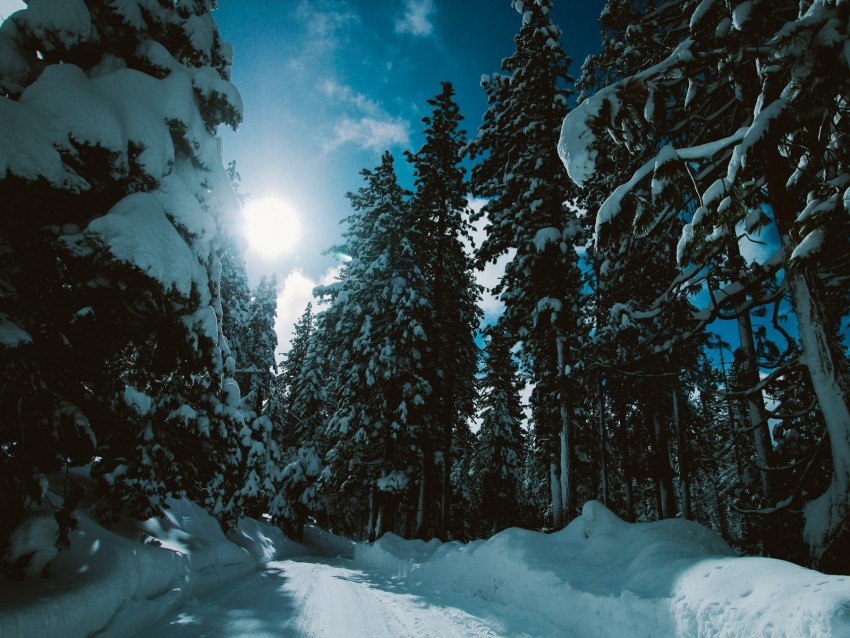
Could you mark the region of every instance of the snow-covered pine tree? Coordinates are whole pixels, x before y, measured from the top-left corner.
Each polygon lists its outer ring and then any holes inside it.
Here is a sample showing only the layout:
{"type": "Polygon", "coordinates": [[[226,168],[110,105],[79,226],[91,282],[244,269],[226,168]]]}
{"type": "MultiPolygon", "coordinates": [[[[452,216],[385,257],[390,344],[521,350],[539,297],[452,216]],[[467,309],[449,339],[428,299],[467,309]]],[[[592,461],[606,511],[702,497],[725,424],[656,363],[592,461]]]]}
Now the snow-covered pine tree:
{"type": "Polygon", "coordinates": [[[523,465],[522,501],[526,507],[523,517],[523,527],[531,529],[544,529],[547,525],[547,519],[551,520],[551,499],[549,493],[549,465],[546,453],[536,442],[537,429],[533,411],[525,429],[525,447],[523,451],[523,465]]]}
{"type": "Polygon", "coordinates": [[[481,427],[478,433],[472,467],[476,478],[480,503],[479,515],[481,530],[486,534],[492,534],[521,522],[523,470],[525,437],[521,426],[522,414],[520,391],[521,384],[518,374],[518,366],[511,351],[513,341],[501,323],[488,329],[489,338],[483,372],[481,406],[481,427]]]}
{"type": "Polygon", "coordinates": [[[245,515],[257,518],[269,512],[270,505],[280,491],[280,475],[283,463],[282,435],[281,427],[270,418],[271,398],[275,383],[277,337],[274,329],[277,307],[277,294],[276,275],[263,276],[253,293],[248,308],[248,319],[245,325],[244,367],[236,371],[248,392],[240,398],[240,411],[244,424],[239,433],[240,452],[234,462],[232,475],[226,478],[221,488],[224,492],[223,505],[220,515],[231,521],[245,515]]]}
{"type": "Polygon", "coordinates": [[[298,393],[295,388],[296,380],[302,373],[304,368],[308,349],[315,336],[315,323],[313,312],[312,303],[308,303],[303,314],[294,325],[289,351],[284,354],[276,384],[281,395],[279,409],[280,413],[276,415],[283,428],[283,441],[287,448],[296,446],[299,441],[297,434],[298,423],[305,417],[294,404],[298,393]]]}
{"type": "Polygon", "coordinates": [[[461,165],[462,151],[466,144],[465,131],[458,128],[463,118],[455,101],[452,84],[444,81],[441,93],[427,102],[433,109],[431,116],[423,118],[425,141],[417,153],[407,153],[408,161],[413,165],[416,189],[411,204],[413,219],[417,225],[419,245],[415,249],[427,277],[433,318],[428,333],[441,335],[431,345],[425,365],[432,390],[427,409],[429,425],[422,441],[423,461],[420,488],[420,504],[416,535],[428,539],[434,534],[446,540],[450,524],[454,435],[457,428],[467,428],[474,411],[475,382],[479,353],[474,337],[481,317],[479,288],[474,279],[472,261],[464,246],[470,239],[470,229],[465,170],[461,165]],[[438,493],[438,514],[435,525],[431,500],[438,493]],[[441,464],[442,476],[438,479],[436,470],[441,464]],[[440,463],[435,465],[435,454],[439,454],[440,463]]]}
{"type": "MultiPolygon", "coordinates": [[[[244,357],[248,346],[247,326],[250,315],[251,292],[244,255],[247,243],[240,233],[233,233],[225,237],[224,246],[221,252],[220,294],[222,307],[222,330],[228,342],[229,350],[225,355],[228,360],[226,366],[228,375],[236,377],[236,370],[245,367],[244,357]]],[[[240,192],[241,176],[236,169],[236,161],[231,161],[225,169],[239,203],[244,205],[246,196],[240,192]]]]}
{"type": "Polygon", "coordinates": [[[250,316],[251,292],[242,248],[235,237],[227,237],[221,256],[221,270],[220,291],[222,307],[222,330],[227,340],[229,348],[228,374],[242,383],[241,388],[247,393],[248,387],[239,372],[247,367],[246,358],[249,347],[248,323],[250,316]]]}
{"type": "Polygon", "coordinates": [[[316,320],[319,325],[313,330],[312,310],[310,304],[297,324],[292,346],[285,364],[292,376],[288,385],[286,406],[289,418],[287,422],[288,462],[282,473],[283,491],[281,497],[287,501],[272,509],[277,516],[283,515],[291,522],[293,538],[300,540],[303,536],[304,523],[308,514],[316,515],[326,509],[324,497],[320,494],[318,481],[324,469],[323,460],[329,449],[326,432],[328,395],[325,386],[325,344],[318,337],[324,333],[322,325],[327,315],[323,312],[316,320]]]}
{"type": "Polygon", "coordinates": [[[248,311],[247,331],[248,341],[245,357],[245,367],[241,372],[248,378],[245,400],[247,407],[257,414],[263,413],[263,406],[270,396],[272,383],[277,370],[276,356],[277,336],[274,327],[277,314],[277,279],[275,274],[270,276],[262,276],[258,285],[253,292],[248,311]]]}
{"type": "Polygon", "coordinates": [[[521,341],[537,386],[534,398],[557,407],[557,418],[537,424],[551,426],[551,431],[539,433],[538,442],[547,445],[551,460],[551,492],[555,525],[561,527],[577,511],[576,432],[578,408],[581,401],[579,352],[585,327],[579,312],[582,280],[575,248],[580,226],[564,205],[573,189],[555,151],[561,123],[567,112],[572,80],[568,74],[569,58],[560,44],[561,30],[551,19],[551,0],[513,1],[514,8],[523,16],[514,54],[503,60],[502,73],[481,78],[490,103],[477,137],[468,145],[471,157],[482,157],[472,170],[472,183],[475,194],[489,199],[480,214],[487,217],[487,237],[476,255],[480,266],[516,249],[496,290],[505,305],[506,326],[516,341],[521,341]]]}
{"type": "Polygon", "coordinates": [[[450,518],[450,525],[447,531],[449,536],[453,539],[464,541],[479,537],[479,521],[478,510],[480,502],[480,495],[477,488],[477,481],[472,470],[472,464],[476,446],[477,436],[467,424],[465,427],[458,427],[455,433],[452,454],[453,458],[451,480],[452,492],[450,518]]]}
{"type": "Polygon", "coordinates": [[[317,292],[331,295],[330,318],[336,376],[334,382],[335,404],[329,420],[332,448],[328,454],[328,481],[339,493],[352,490],[361,506],[369,502],[368,536],[372,538],[396,528],[396,515],[410,490],[411,469],[417,467],[422,454],[418,446],[425,429],[424,409],[431,391],[423,366],[429,349],[425,328],[432,316],[427,279],[413,248],[420,243],[405,192],[398,183],[391,153],[385,152],[378,168],[361,172],[367,184],[348,196],[354,212],[349,219],[346,250],[352,257],[340,281],[317,292]]]}
{"type": "MultiPolygon", "coordinates": [[[[814,501],[798,492],[787,502],[804,506],[806,540],[816,563],[829,554],[837,561],[843,545],[837,539],[846,531],[850,498],[850,412],[847,407],[846,364],[823,292],[823,265],[837,263],[832,253],[846,242],[846,206],[840,198],[847,169],[845,153],[840,152],[846,136],[846,96],[850,68],[834,64],[835,54],[848,40],[844,2],[817,1],[802,4],[788,0],[780,3],[740,3],[733,7],[711,2],[682,3],[687,30],[666,58],[597,93],[567,117],[560,149],[573,179],[580,184],[595,171],[600,127],[619,137],[625,129],[640,130],[639,113],[645,113],[649,104],[671,104],[681,112],[694,111],[691,121],[703,124],[666,129],[669,143],[616,188],[597,214],[597,229],[615,220],[640,188],[662,197],[681,180],[668,179],[674,169],[692,183],[696,207],[683,231],[677,255],[683,267],[694,264],[675,284],[681,285],[709,264],[732,232],[756,233],[767,225],[775,228],[781,243],[773,256],[747,271],[748,277],[713,291],[708,319],[765,304],[776,306],[788,291],[799,328],[799,352],[794,339],[789,337],[784,367],[773,374],[790,373],[799,361],[808,372],[830,443],[833,467],[830,487],[814,501]],[[758,286],[780,270],[784,272],[781,286],[771,298],[758,297],[758,286]],[[832,228],[840,230],[832,237],[826,232],[832,228]]],[[[780,335],[784,330],[777,320],[774,325],[780,335]]]]}
{"type": "Polygon", "coordinates": [[[142,517],[161,512],[168,497],[188,494],[200,501],[234,437],[225,418],[218,416],[223,378],[219,262],[224,237],[235,226],[238,207],[222,164],[217,129],[222,122],[235,128],[241,120],[241,99],[229,80],[232,49],[220,39],[208,1],[175,4],[141,1],[39,0],[5,20],[0,37],[0,120],[0,193],[7,213],[0,222],[2,315],[3,426],[2,544],[31,507],[44,507],[46,482],[41,477],[65,464],[82,464],[97,459],[93,470],[112,498],[109,514],[123,510],[142,517]]]}
{"type": "MultiPolygon", "coordinates": [[[[679,273],[673,251],[682,226],[677,214],[689,205],[688,179],[674,179],[660,170],[656,176],[659,188],[638,190],[624,203],[622,216],[600,228],[589,246],[588,259],[591,266],[592,312],[594,319],[594,359],[601,380],[599,391],[605,394],[611,409],[605,414],[605,400],[599,401],[601,450],[613,449],[611,470],[618,476],[612,497],[630,521],[635,514],[634,482],[651,481],[657,492],[658,516],[675,513],[670,452],[674,452],[679,472],[679,505],[688,510],[687,467],[687,438],[679,437],[674,425],[674,396],[683,409],[682,397],[691,394],[684,386],[694,375],[704,334],[699,323],[690,314],[689,290],[684,287],[670,290],[670,283],[679,273]],[[667,342],[677,344],[674,349],[660,347],[667,342]],[[673,184],[686,194],[670,192],[673,184]],[[662,197],[660,185],[668,185],[662,197]]],[[[688,27],[678,3],[610,0],[601,17],[602,51],[587,58],[578,84],[586,93],[604,91],[606,87],[666,57],[688,27]]],[[[641,96],[640,111],[627,99],[624,114],[609,108],[588,126],[592,129],[595,122],[639,120],[640,126],[618,126],[614,138],[594,129],[599,148],[588,146],[600,168],[586,179],[576,202],[595,214],[614,190],[670,141],[679,113],[668,103],[645,98],[640,87],[629,88],[641,96]]]]}

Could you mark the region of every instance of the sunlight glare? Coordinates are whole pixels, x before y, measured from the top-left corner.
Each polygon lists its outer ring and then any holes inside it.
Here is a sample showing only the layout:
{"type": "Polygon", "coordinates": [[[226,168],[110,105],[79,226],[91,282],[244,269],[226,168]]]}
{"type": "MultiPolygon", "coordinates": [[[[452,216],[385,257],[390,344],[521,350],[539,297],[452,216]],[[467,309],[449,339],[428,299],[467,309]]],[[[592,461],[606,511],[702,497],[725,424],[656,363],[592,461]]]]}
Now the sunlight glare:
{"type": "Polygon", "coordinates": [[[250,248],[268,256],[274,256],[292,251],[301,240],[301,224],[295,209],[287,203],[275,198],[267,198],[256,201],[249,201],[244,210],[245,220],[245,234],[250,248]]]}

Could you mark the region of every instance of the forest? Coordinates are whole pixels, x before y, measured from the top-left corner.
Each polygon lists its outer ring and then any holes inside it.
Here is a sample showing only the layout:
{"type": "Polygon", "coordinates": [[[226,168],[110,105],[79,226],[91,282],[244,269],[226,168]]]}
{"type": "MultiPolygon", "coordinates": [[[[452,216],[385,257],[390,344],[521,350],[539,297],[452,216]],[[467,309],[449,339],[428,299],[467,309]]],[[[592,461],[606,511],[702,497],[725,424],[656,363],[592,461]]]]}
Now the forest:
{"type": "Polygon", "coordinates": [[[712,528],[742,554],[775,557],[834,573],[850,573],[850,167],[850,3],[843,0],[609,0],[599,18],[602,45],[573,79],[548,0],[512,0],[519,15],[514,52],[480,82],[488,104],[480,129],[469,134],[448,81],[427,101],[422,146],[362,170],[362,186],[349,194],[342,244],[327,247],[345,259],[337,281],[317,287],[280,365],[276,361],[276,278],[271,274],[252,289],[246,273],[238,170],[223,162],[219,126],[239,127],[244,109],[231,77],[232,49],[219,35],[211,0],[43,1],[14,14],[0,26],[0,487],[2,574],[13,579],[41,575],[31,536],[40,529],[61,551],[83,507],[106,525],[158,516],[173,498],[191,498],[230,530],[244,517],[265,518],[300,540],[309,521],[339,535],[372,541],[391,531],[405,538],[472,541],[511,527],[561,530],[595,499],[630,523],[682,517],[712,528]],[[494,325],[484,325],[475,271],[506,257],[508,265],[494,291],[505,310],[494,325]],[[396,172],[403,161],[413,170],[413,188],[402,187],[396,172]],[[487,230],[483,243],[471,245],[476,222],[487,230]],[[486,201],[473,212],[471,197],[486,201]]]}

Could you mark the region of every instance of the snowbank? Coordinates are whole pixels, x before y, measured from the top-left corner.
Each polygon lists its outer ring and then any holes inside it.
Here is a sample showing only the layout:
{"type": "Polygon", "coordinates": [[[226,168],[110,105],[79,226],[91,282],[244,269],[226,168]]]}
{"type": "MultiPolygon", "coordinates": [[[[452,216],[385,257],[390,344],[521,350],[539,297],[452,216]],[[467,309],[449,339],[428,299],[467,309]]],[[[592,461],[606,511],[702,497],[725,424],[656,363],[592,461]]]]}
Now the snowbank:
{"type": "Polygon", "coordinates": [[[306,525],[304,530],[303,547],[310,553],[314,555],[330,557],[337,557],[350,559],[354,557],[356,543],[350,540],[335,535],[318,527],[311,525],[306,525]]]}
{"type": "Polygon", "coordinates": [[[99,636],[124,636],[172,610],[187,597],[254,569],[260,564],[310,551],[288,539],[275,527],[246,518],[226,537],[215,519],[189,500],[169,501],[170,508],[163,517],[109,531],[85,514],[77,513],[80,525],[70,535],[71,549],[59,553],[49,564],[45,578],[22,582],[0,580],[0,636],[7,638],[36,636],[40,638],[86,636],[102,630],[99,636]]]}
{"type": "Polygon", "coordinates": [[[628,524],[595,501],[584,506],[583,514],[562,531],[549,535],[518,529],[509,529],[489,539],[468,544],[406,541],[390,533],[371,545],[357,544],[355,560],[360,566],[406,579],[409,585],[423,591],[445,591],[498,603],[551,624],[557,630],[540,635],[564,635],[597,638],[608,636],[762,636],[827,637],[850,636],[850,577],[828,576],[780,560],[738,557],[717,535],[699,524],[676,519],[642,524],[628,524]]]}

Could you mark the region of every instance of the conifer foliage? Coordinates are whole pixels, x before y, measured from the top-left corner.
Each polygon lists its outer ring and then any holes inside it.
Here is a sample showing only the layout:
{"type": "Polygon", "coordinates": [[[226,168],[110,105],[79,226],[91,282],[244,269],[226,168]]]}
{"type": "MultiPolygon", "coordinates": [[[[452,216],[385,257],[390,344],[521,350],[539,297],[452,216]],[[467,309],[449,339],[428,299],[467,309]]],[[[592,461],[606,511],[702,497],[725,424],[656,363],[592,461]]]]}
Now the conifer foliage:
{"type": "Polygon", "coordinates": [[[576,248],[580,225],[563,203],[570,198],[572,187],[555,149],[572,90],[568,67],[570,61],[560,43],[561,30],[552,20],[550,0],[516,1],[512,5],[523,16],[514,54],[502,61],[502,73],[481,79],[490,103],[477,137],[468,145],[471,158],[482,157],[471,172],[474,194],[489,199],[480,212],[487,217],[487,237],[476,253],[479,267],[513,250],[516,251],[495,291],[505,303],[505,324],[515,342],[521,342],[536,389],[535,400],[541,403],[540,414],[547,417],[537,423],[538,437],[550,459],[552,515],[556,526],[563,526],[577,510],[576,429],[581,399],[577,376],[569,373],[579,366],[583,330],[579,314],[581,279],[576,248]]]}
{"type": "Polygon", "coordinates": [[[466,527],[466,521],[452,522],[453,496],[463,498],[458,467],[468,462],[469,422],[474,413],[479,352],[474,340],[480,319],[479,292],[464,243],[470,241],[465,174],[461,163],[466,134],[458,127],[462,119],[450,83],[444,83],[440,94],[428,102],[433,114],[423,119],[425,142],[418,152],[406,154],[414,170],[416,191],[408,194],[398,184],[391,155],[385,152],[380,167],[362,173],[367,185],[349,196],[354,212],[348,220],[345,251],[352,257],[338,282],[319,290],[330,299],[330,307],[321,314],[323,327],[316,336],[326,344],[329,378],[331,448],[327,456],[328,470],[321,482],[343,496],[335,499],[349,525],[366,531],[370,538],[389,530],[430,539],[434,534],[446,538],[466,527]]]}
{"type": "Polygon", "coordinates": [[[311,519],[341,533],[372,540],[391,530],[406,537],[460,539],[492,534],[512,525],[561,528],[592,498],[629,520],[691,517],[715,528],[737,548],[846,572],[850,534],[850,362],[841,328],[848,320],[850,38],[847,1],[609,0],[600,18],[603,48],[584,62],[577,102],[551,0],[512,0],[520,18],[514,53],[481,82],[489,103],[479,131],[468,141],[450,82],[428,101],[420,149],[405,153],[413,190],[403,188],[388,150],[352,194],[341,251],[349,258],[301,315],[282,365],[276,362],[277,278],[266,276],[252,290],[243,256],[235,163],[223,168],[217,127],[241,123],[241,100],[230,80],[231,52],[212,20],[213,0],[34,0],[0,28],[0,415],[0,542],[4,574],[38,577],[46,561],[22,550],[29,524],[40,519],[59,547],[66,543],[82,493],[69,470],[90,465],[97,514],[106,521],[161,515],[172,498],[185,496],[203,504],[228,528],[245,516],[268,517],[298,540],[311,519]],[[485,330],[474,272],[507,255],[506,271],[495,289],[505,312],[485,330]],[[487,220],[483,245],[471,248],[471,221],[487,220]],[[526,426],[519,391],[531,385],[531,418],[526,426]],[[475,220],[467,203],[471,193],[487,200],[475,220]],[[62,473],[63,495],[48,490],[62,473]]]}
{"type": "Polygon", "coordinates": [[[714,319],[736,319],[740,340],[729,404],[732,424],[748,432],[755,463],[741,457],[742,465],[758,468],[759,488],[749,488],[765,506],[758,514],[766,525],[784,520],[786,547],[771,550],[793,554],[795,542],[806,541],[810,561],[839,564],[846,556],[839,540],[847,534],[850,442],[845,356],[834,329],[840,322],[827,292],[833,279],[841,281],[838,255],[847,238],[846,201],[839,203],[847,170],[845,154],[847,66],[827,63],[847,41],[845,3],[829,1],[727,4],[695,1],[654,3],[639,14],[636,32],[664,34],[653,39],[662,49],[643,65],[622,70],[621,78],[590,97],[566,118],[559,149],[574,182],[592,190],[606,179],[611,183],[595,212],[597,242],[622,231],[648,242],[659,242],[659,232],[678,240],[677,269],[671,272],[654,300],[644,303],[639,324],[653,321],[672,296],[701,288],[710,300],[703,311],[684,319],[697,326],[655,344],[654,352],[671,352],[714,319]],[[810,425],[821,422],[831,450],[832,480],[820,495],[796,488],[782,494],[775,491],[790,473],[798,486],[812,485],[810,473],[821,466],[819,446],[811,446],[785,468],[775,467],[768,417],[781,421],[796,418],[792,393],[805,394],[808,382],[814,394],[810,425]],[[756,263],[745,264],[741,249],[750,237],[766,238],[774,253],[756,263]],[[612,139],[637,157],[637,162],[612,166],[605,160],[612,139]],[[771,415],[766,408],[764,392],[788,396],[771,415]],[[792,309],[800,335],[796,339],[780,319],[792,309]],[[794,521],[794,510],[803,510],[804,528],[794,521]],[[763,382],[757,368],[770,371],[763,382]]]}
{"type": "Polygon", "coordinates": [[[333,295],[333,307],[328,310],[333,338],[332,351],[337,375],[334,381],[335,405],[329,420],[333,444],[328,456],[332,485],[353,490],[361,503],[370,503],[368,526],[370,538],[394,528],[397,507],[412,484],[411,468],[421,466],[420,439],[428,427],[423,411],[432,389],[425,375],[424,363],[429,346],[426,328],[431,318],[427,278],[414,250],[421,242],[416,225],[411,222],[410,207],[404,190],[399,186],[390,152],[385,152],[378,168],[361,171],[366,185],[348,195],[353,210],[346,233],[347,251],[352,257],[339,282],[325,290],[333,295]]]}
{"type": "Polygon", "coordinates": [[[481,423],[471,470],[476,482],[476,493],[479,503],[479,522],[485,535],[495,533],[507,527],[521,524],[523,517],[522,491],[525,436],[521,425],[523,418],[520,396],[520,381],[517,364],[511,352],[511,338],[500,324],[488,330],[490,335],[481,383],[482,387],[480,419],[481,423]]]}
{"type": "MultiPolygon", "coordinates": [[[[165,3],[141,1],[57,2],[35,2],[3,23],[0,116],[0,193],[7,211],[0,223],[2,299],[0,303],[3,431],[0,464],[0,505],[4,512],[0,535],[4,544],[27,513],[47,507],[44,474],[97,459],[93,469],[107,493],[104,513],[147,516],[161,512],[169,496],[189,495],[200,503],[212,497],[208,489],[230,464],[239,419],[224,382],[226,344],[221,331],[219,254],[236,223],[238,207],[220,159],[220,144],[213,132],[223,123],[235,128],[241,120],[241,99],[229,80],[232,50],[220,37],[210,14],[212,2],[165,3]]],[[[73,522],[66,511],[59,516],[63,531],[73,522]]],[[[66,493],[65,508],[73,508],[74,496],[66,493]]]]}
{"type": "Polygon", "coordinates": [[[433,108],[433,115],[423,118],[425,142],[416,154],[408,153],[408,159],[414,168],[416,191],[411,202],[412,215],[422,241],[416,252],[426,270],[430,293],[430,305],[433,313],[429,333],[440,336],[432,341],[426,363],[431,393],[427,411],[432,430],[423,442],[429,448],[425,453],[421,487],[422,513],[417,525],[419,537],[431,538],[431,480],[440,486],[435,531],[437,535],[446,538],[450,528],[453,453],[457,430],[466,429],[474,411],[475,383],[479,352],[474,340],[481,314],[478,304],[480,293],[472,273],[472,260],[465,247],[471,241],[465,170],[460,164],[466,141],[465,132],[458,128],[462,118],[453,97],[454,91],[451,83],[442,83],[443,91],[427,103],[433,108]],[[436,452],[440,452],[441,476],[439,481],[430,466],[436,452]]]}

